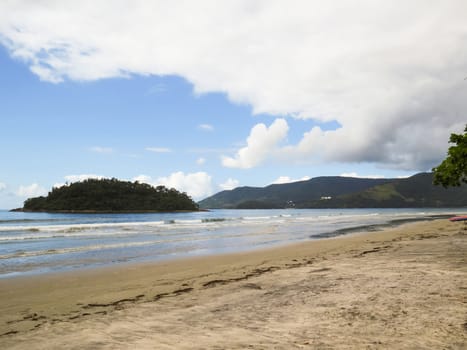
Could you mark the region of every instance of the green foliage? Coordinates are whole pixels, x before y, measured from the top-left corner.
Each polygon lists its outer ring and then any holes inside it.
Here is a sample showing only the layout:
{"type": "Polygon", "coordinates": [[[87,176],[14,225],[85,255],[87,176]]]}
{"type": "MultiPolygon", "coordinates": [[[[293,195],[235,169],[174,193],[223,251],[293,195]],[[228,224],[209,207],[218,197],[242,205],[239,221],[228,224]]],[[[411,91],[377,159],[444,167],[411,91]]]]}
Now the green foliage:
{"type": "Polygon", "coordinates": [[[365,190],[373,186],[380,184],[389,183],[388,179],[366,179],[343,177],[318,177],[309,180],[283,184],[274,184],[263,188],[253,187],[240,187],[233,190],[221,192],[203,200],[199,203],[201,208],[235,208],[244,202],[253,201],[259,201],[264,203],[265,208],[269,208],[273,207],[282,208],[286,207],[288,202],[291,201],[296,204],[295,208],[309,208],[324,205],[323,203],[315,204],[315,200],[319,202],[321,197],[326,196],[334,197],[345,194],[353,193],[365,190]]]}
{"type": "Polygon", "coordinates": [[[345,196],[336,197],[336,207],[340,206],[353,207],[380,207],[385,208],[408,207],[462,207],[467,205],[467,186],[463,186],[459,188],[451,188],[447,189],[433,185],[433,173],[420,173],[408,178],[402,179],[395,179],[389,184],[375,186],[365,191],[345,196]]]}
{"type": "Polygon", "coordinates": [[[246,201],[239,203],[236,207],[236,209],[276,209],[283,208],[283,205],[282,207],[275,204],[256,200],[248,200],[250,201],[246,201]]]}
{"type": "Polygon", "coordinates": [[[464,131],[464,134],[451,134],[449,142],[457,145],[449,147],[447,158],[438,166],[433,168],[434,174],[434,184],[446,187],[451,186],[460,186],[462,182],[467,184],[467,124],[464,131]]]}
{"type": "Polygon", "coordinates": [[[185,210],[194,211],[198,210],[198,206],[186,193],[182,193],[174,189],[169,189],[163,186],[159,186],[155,188],[147,184],[143,184],[136,182],[129,182],[113,179],[90,179],[53,189],[49,192],[47,197],[41,197],[31,198],[25,201],[23,209],[29,211],[106,212],[133,212],[156,211],[174,211],[185,210]]]}
{"type": "Polygon", "coordinates": [[[400,193],[397,192],[393,183],[388,183],[390,184],[386,184],[373,187],[369,189],[362,194],[368,198],[380,201],[390,200],[395,197],[401,197],[400,193]]]}
{"type": "Polygon", "coordinates": [[[341,177],[320,177],[305,181],[295,183],[271,185],[263,188],[243,187],[228,191],[221,192],[200,202],[201,208],[240,208],[244,209],[263,208],[285,208],[291,200],[296,208],[386,208],[409,207],[467,207],[467,185],[456,188],[445,188],[433,185],[433,173],[421,173],[405,179],[365,179],[341,177]],[[322,196],[330,199],[322,200],[322,196]]]}

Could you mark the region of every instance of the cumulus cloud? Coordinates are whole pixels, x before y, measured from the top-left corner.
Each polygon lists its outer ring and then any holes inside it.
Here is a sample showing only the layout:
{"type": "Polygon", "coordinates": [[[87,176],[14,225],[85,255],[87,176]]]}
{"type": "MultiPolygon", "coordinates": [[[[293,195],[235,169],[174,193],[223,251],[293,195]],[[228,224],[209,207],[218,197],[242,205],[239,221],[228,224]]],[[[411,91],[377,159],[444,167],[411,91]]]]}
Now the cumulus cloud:
{"type": "Polygon", "coordinates": [[[206,159],[202,157],[201,157],[197,159],[196,163],[199,165],[204,165],[206,163],[206,159]]]}
{"type": "Polygon", "coordinates": [[[30,185],[20,186],[16,193],[18,196],[23,197],[35,197],[45,195],[47,194],[47,190],[41,186],[36,183],[34,183],[30,185]]]}
{"type": "Polygon", "coordinates": [[[234,158],[225,156],[222,157],[222,164],[227,167],[238,168],[251,168],[261,163],[273,155],[274,150],[278,148],[280,142],[283,141],[287,134],[288,130],[288,123],[283,119],[277,119],[268,127],[261,123],[256,125],[253,127],[247,140],[247,144],[244,148],[239,149],[234,158]]]}
{"type": "Polygon", "coordinates": [[[76,182],[83,181],[87,179],[101,179],[105,178],[105,177],[101,175],[91,174],[80,174],[78,175],[70,175],[64,176],[64,179],[69,182],[76,182]]]}
{"type": "Polygon", "coordinates": [[[174,188],[181,192],[185,192],[192,197],[197,200],[210,195],[213,193],[212,184],[212,179],[210,175],[204,172],[188,173],[186,174],[180,171],[170,174],[169,176],[165,177],[152,178],[151,176],[141,175],[133,178],[133,181],[137,181],[150,184],[154,186],[162,185],[170,188],[174,188]]]}
{"type": "Polygon", "coordinates": [[[231,190],[239,186],[239,181],[235,179],[229,178],[223,183],[218,186],[223,190],[231,190]]]}
{"type": "Polygon", "coordinates": [[[67,175],[63,177],[66,181],[66,183],[55,183],[53,187],[58,188],[63,186],[67,183],[71,183],[83,181],[87,179],[101,179],[105,178],[105,177],[101,175],[91,174],[81,174],[77,175],[67,175]]]}
{"type": "Polygon", "coordinates": [[[155,153],[170,153],[171,151],[171,149],[163,147],[147,147],[146,150],[147,151],[155,153]]]}
{"type": "Polygon", "coordinates": [[[386,177],[383,175],[359,175],[358,173],[354,172],[351,172],[347,173],[343,173],[339,176],[346,177],[363,178],[380,179],[386,177]]]}
{"type": "Polygon", "coordinates": [[[136,181],[142,183],[152,184],[152,179],[151,177],[147,175],[142,174],[133,178],[132,181],[136,181]]]}
{"type": "MultiPolygon", "coordinates": [[[[82,1],[77,2],[43,1],[4,1],[0,3],[0,40],[13,56],[23,61],[43,80],[56,83],[68,79],[80,81],[114,77],[129,77],[133,74],[148,75],[180,75],[193,84],[196,93],[224,92],[231,101],[251,105],[253,112],[323,121],[335,120],[341,126],[338,130],[325,131],[317,127],[305,134],[301,142],[284,150],[284,159],[301,161],[319,157],[326,160],[352,162],[375,162],[390,167],[406,169],[423,169],[431,167],[445,155],[449,133],[463,131],[467,106],[467,83],[464,79],[467,69],[467,2],[463,0],[436,1],[414,0],[375,1],[357,0],[351,2],[310,0],[287,2],[276,0],[262,1],[240,0],[225,1],[201,0],[195,2],[177,1],[82,1]]],[[[257,165],[250,154],[225,159],[228,166],[249,167],[257,165]]]]}
{"type": "Polygon", "coordinates": [[[290,178],[289,176],[281,176],[272,182],[272,184],[279,184],[290,183],[300,181],[305,181],[310,179],[310,177],[309,176],[305,176],[301,178],[297,179],[290,178]]]}
{"type": "Polygon", "coordinates": [[[2,190],[6,189],[6,184],[1,182],[0,183],[0,191],[4,191],[2,190]]]}

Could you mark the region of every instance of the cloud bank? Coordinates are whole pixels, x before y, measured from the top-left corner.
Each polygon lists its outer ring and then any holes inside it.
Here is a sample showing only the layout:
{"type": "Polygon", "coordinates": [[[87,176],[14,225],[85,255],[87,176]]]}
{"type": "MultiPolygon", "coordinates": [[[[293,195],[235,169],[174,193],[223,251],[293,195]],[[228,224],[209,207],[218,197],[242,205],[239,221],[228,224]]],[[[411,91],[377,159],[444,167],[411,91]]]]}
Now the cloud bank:
{"type": "Polygon", "coordinates": [[[186,174],[180,171],[171,174],[165,177],[152,178],[151,176],[144,175],[140,175],[134,178],[133,181],[138,181],[143,183],[147,183],[153,186],[163,185],[169,188],[174,188],[179,191],[185,192],[196,200],[206,197],[213,194],[212,183],[212,178],[209,174],[202,172],[190,173],[186,174]]]}
{"type": "MultiPolygon", "coordinates": [[[[429,1],[423,0],[382,2],[363,0],[332,2],[309,0],[288,2],[276,0],[178,1],[82,1],[76,2],[44,1],[5,1],[0,3],[0,41],[14,57],[25,62],[40,79],[55,83],[65,80],[87,81],[115,77],[129,77],[133,74],[146,75],[180,75],[193,84],[196,93],[224,92],[232,102],[252,105],[254,113],[267,113],[281,117],[290,117],[338,122],[340,129],[326,131],[316,127],[304,134],[300,142],[285,149],[280,159],[303,161],[318,157],[327,161],[372,162],[398,169],[426,169],[438,162],[445,154],[449,133],[463,131],[467,111],[467,20],[467,2],[463,0],[429,1]]],[[[255,125],[251,132],[247,148],[223,160],[226,166],[245,168],[256,166],[271,157],[264,153],[256,159],[248,152],[253,146],[260,151],[269,142],[255,125]]]]}
{"type": "Polygon", "coordinates": [[[231,190],[239,186],[239,181],[235,179],[231,178],[229,178],[223,183],[219,184],[219,188],[222,190],[231,190]]]}
{"type": "Polygon", "coordinates": [[[71,183],[80,182],[89,179],[103,179],[106,177],[102,175],[90,174],[79,174],[75,175],[67,175],[63,177],[66,181],[66,183],[55,183],[53,187],[58,188],[66,185],[71,183]]]}
{"type": "Polygon", "coordinates": [[[340,174],[340,176],[345,177],[361,178],[365,178],[378,179],[385,178],[385,176],[381,175],[359,175],[358,173],[354,172],[350,172],[348,173],[344,173],[340,174]]]}
{"type": "Polygon", "coordinates": [[[291,178],[288,176],[279,176],[277,179],[272,182],[272,184],[282,184],[295,182],[302,181],[310,180],[310,177],[306,176],[302,177],[303,178],[295,179],[291,178]]]}

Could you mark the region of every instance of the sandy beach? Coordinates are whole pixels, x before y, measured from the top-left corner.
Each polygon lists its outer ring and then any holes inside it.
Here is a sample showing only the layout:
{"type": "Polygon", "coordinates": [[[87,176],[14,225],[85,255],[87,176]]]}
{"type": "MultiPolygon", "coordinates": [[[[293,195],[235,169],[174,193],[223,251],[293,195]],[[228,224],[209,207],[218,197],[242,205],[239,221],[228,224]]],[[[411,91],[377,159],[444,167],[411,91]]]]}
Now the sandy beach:
{"type": "Polygon", "coordinates": [[[9,349],[467,349],[467,225],[443,220],[408,224],[379,232],[364,233],[247,253],[188,259],[155,264],[136,264],[84,271],[0,280],[0,348],[9,349]]]}

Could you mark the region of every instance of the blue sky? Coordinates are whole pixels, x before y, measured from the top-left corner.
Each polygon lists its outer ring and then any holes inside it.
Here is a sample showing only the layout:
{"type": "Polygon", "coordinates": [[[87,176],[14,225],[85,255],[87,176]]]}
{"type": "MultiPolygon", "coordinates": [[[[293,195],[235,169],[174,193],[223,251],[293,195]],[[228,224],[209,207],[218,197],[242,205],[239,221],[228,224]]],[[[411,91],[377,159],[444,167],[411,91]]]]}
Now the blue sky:
{"type": "Polygon", "coordinates": [[[204,2],[219,18],[214,19],[191,5],[141,2],[140,8],[115,8],[112,2],[103,2],[96,8],[77,4],[68,7],[52,2],[43,7],[24,2],[0,4],[0,208],[19,207],[27,197],[44,194],[53,186],[89,177],[113,177],[166,185],[187,192],[198,200],[222,190],[240,186],[262,186],[325,175],[345,175],[379,177],[406,176],[429,169],[443,158],[450,132],[462,130],[466,120],[466,84],[462,78],[467,74],[466,27],[455,8],[434,5],[424,10],[401,8],[398,2],[385,12],[371,7],[374,16],[391,17],[406,31],[394,32],[387,28],[391,21],[376,23],[364,14],[365,2],[356,2],[357,22],[344,21],[331,29],[324,19],[336,10],[313,1],[297,3],[286,18],[281,15],[281,2],[250,2],[226,2],[224,6],[208,1],[204,2]],[[144,17],[144,12],[167,14],[158,20],[144,17]],[[453,28],[441,29],[436,25],[448,19],[453,28]],[[444,55],[431,49],[434,44],[444,45],[444,55]],[[103,13],[111,13],[101,20],[88,23],[89,18],[98,17],[103,13]],[[323,16],[303,16],[304,10],[313,10],[323,16]],[[406,51],[414,42],[420,46],[415,50],[406,51]],[[430,38],[432,44],[420,43],[423,37],[430,38]],[[401,20],[399,15],[402,10],[410,14],[401,20]],[[336,31],[346,35],[350,31],[349,38],[336,36],[336,31]],[[121,24],[122,17],[135,20],[121,24]],[[405,60],[397,59],[403,51],[405,60]]]}

